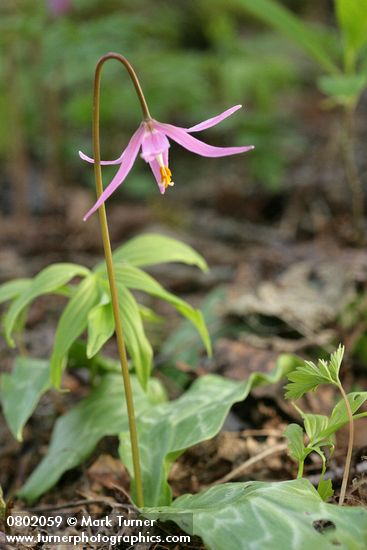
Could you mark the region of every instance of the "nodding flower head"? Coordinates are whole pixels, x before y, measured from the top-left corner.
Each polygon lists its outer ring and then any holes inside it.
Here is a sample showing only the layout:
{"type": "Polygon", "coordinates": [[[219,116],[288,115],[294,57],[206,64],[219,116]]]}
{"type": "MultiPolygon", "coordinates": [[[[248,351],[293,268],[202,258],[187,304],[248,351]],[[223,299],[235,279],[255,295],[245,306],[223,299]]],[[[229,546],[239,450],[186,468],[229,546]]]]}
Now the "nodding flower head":
{"type": "MultiPolygon", "coordinates": [[[[83,219],[88,219],[110,196],[125,179],[130,171],[140,150],[142,158],[149,164],[158,185],[160,191],[163,195],[167,188],[174,185],[168,159],[169,155],[170,139],[192,152],[205,157],[221,157],[245,152],[251,150],[255,146],[229,147],[217,147],[209,145],[192,136],[191,133],[207,129],[219,123],[239,109],[242,105],[236,105],[220,114],[189,128],[183,128],[169,124],[159,122],[153,119],[144,120],[131,138],[126,148],[118,159],[110,161],[101,161],[102,165],[121,164],[114,177],[92,208],[83,219]]],[[[83,153],[79,152],[80,157],[87,162],[94,163],[94,160],[83,153]]]]}

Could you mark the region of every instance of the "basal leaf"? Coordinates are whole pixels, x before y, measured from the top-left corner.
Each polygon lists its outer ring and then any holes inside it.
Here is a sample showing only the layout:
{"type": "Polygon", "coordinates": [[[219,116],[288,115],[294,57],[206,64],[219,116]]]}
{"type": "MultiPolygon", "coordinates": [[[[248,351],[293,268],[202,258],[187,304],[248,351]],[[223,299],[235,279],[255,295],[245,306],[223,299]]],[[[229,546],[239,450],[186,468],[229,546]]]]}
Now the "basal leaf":
{"type": "MultiPolygon", "coordinates": [[[[195,368],[198,364],[204,350],[202,342],[198,337],[198,335],[193,326],[189,321],[183,321],[165,340],[160,350],[160,355],[164,362],[164,372],[170,372],[173,379],[177,379],[185,376],[183,372],[177,370],[176,366],[178,362],[183,362],[195,368]]],[[[218,313],[218,309],[224,302],[226,295],[225,289],[219,287],[211,291],[200,304],[200,310],[202,314],[206,325],[210,331],[211,339],[217,338],[222,328],[222,321],[218,313]]]]}
{"type": "MultiPolygon", "coordinates": [[[[59,418],[55,425],[47,454],[32,474],[19,493],[20,497],[30,502],[35,500],[56,483],[64,472],[77,466],[89,456],[101,438],[108,435],[115,435],[128,428],[128,422],[122,380],[121,375],[110,374],[103,377],[98,387],[93,390],[88,397],[67,413],[59,418]]],[[[135,409],[138,414],[164,399],[164,392],[159,388],[160,384],[155,378],[149,382],[148,393],[144,392],[134,376],[132,378],[135,409]]]]}
{"type": "Polygon", "coordinates": [[[306,479],[271,483],[263,482],[229,483],[213,487],[196,495],[187,494],[180,497],[170,506],[143,509],[144,516],[165,521],[173,521],[189,534],[200,536],[208,550],[229,550],[250,549],[273,550],[283,549],[300,550],[314,550],[318,548],[325,550],[334,550],[340,548],[351,550],[364,550],[367,546],[367,511],[362,507],[342,507],[324,503],[317,492],[306,479]]]}
{"type": "Polygon", "coordinates": [[[42,394],[46,392],[50,385],[50,381],[49,362],[39,359],[34,359],[26,357],[17,357],[15,361],[15,366],[10,374],[3,374],[1,377],[1,399],[4,415],[8,425],[15,438],[21,441],[23,427],[33,412],[42,394]]]}
{"type": "Polygon", "coordinates": [[[18,279],[10,281],[0,285],[0,304],[10,300],[14,299],[28,287],[32,279],[27,279],[18,279]]]}
{"type": "Polygon", "coordinates": [[[59,387],[61,380],[62,372],[67,356],[69,349],[76,339],[83,333],[87,326],[89,311],[99,302],[100,296],[100,289],[96,275],[90,275],[80,284],[76,292],[68,303],[61,316],[56,331],[54,345],[50,362],[51,374],[51,379],[54,386],[59,387]]]}
{"type": "Polygon", "coordinates": [[[147,388],[147,383],[151,372],[153,352],[150,344],[146,336],[140,314],[138,305],[135,299],[129,290],[121,282],[117,281],[117,287],[118,291],[121,320],[123,327],[126,346],[134,366],[138,378],[143,388],[147,388]]]}
{"type": "Polygon", "coordinates": [[[113,312],[111,302],[96,304],[88,314],[88,332],[87,355],[88,358],[93,357],[112,336],[114,334],[115,326],[113,312]]]}
{"type": "Polygon", "coordinates": [[[51,293],[62,287],[73,278],[77,276],[87,276],[90,271],[86,268],[79,265],[68,263],[61,263],[52,265],[44,269],[35,277],[30,282],[12,303],[4,319],[5,336],[10,346],[14,347],[14,342],[12,338],[12,332],[18,317],[23,310],[34,300],[39,296],[51,293]]]}
{"type": "Polygon", "coordinates": [[[180,313],[190,321],[195,327],[199,333],[209,355],[211,354],[211,345],[209,336],[202,313],[188,304],[188,303],[171,293],[167,291],[152,277],[138,268],[131,265],[117,264],[115,268],[116,274],[116,279],[130,289],[139,290],[150,294],[168,302],[180,313]]]}
{"type": "Polygon", "coordinates": [[[147,234],[133,238],[116,250],[113,255],[114,263],[118,263],[124,261],[138,267],[155,265],[156,264],[170,262],[179,262],[196,266],[203,271],[208,271],[207,264],[201,255],[188,245],[176,239],[158,234],[147,234]]]}
{"type": "MultiPolygon", "coordinates": [[[[167,482],[167,478],[172,460],[176,458],[187,448],[212,437],[218,433],[232,405],[236,402],[244,400],[252,388],[260,384],[273,383],[279,380],[291,366],[284,363],[279,365],[272,373],[268,374],[253,373],[245,382],[237,382],[220,376],[212,375],[203,376],[194,382],[190,389],[177,399],[150,409],[138,417],[138,428],[145,502],[148,505],[167,504],[170,500],[170,492],[167,482]]],[[[127,432],[120,435],[121,442],[120,453],[125,464],[133,476],[130,448],[127,432]]]]}

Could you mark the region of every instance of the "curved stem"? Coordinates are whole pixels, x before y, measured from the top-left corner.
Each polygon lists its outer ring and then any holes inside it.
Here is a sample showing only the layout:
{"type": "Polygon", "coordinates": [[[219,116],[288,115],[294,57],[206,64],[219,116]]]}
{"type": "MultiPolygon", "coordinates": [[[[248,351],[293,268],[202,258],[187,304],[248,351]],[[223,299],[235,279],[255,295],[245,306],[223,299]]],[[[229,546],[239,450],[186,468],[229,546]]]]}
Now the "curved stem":
{"type": "MultiPolygon", "coordinates": [[[[150,114],[148,106],[138,78],[133,68],[127,59],[123,56],[117,53],[113,52],[109,52],[109,53],[101,57],[98,62],[96,68],[96,80],[98,74],[99,81],[102,67],[105,62],[110,59],[114,59],[122,63],[128,72],[134,86],[139,99],[144,118],[145,120],[149,120],[152,118],[150,114]]],[[[99,102],[98,107],[99,109],[99,102]]]]}
{"type": "MultiPolygon", "coordinates": [[[[139,451],[137,432],[131,383],[128,366],[127,356],[119,306],[119,302],[114,269],[105,205],[103,203],[99,209],[99,218],[110,289],[115,325],[115,330],[124,386],[128,418],[136,492],[137,503],[138,507],[143,507],[144,503],[139,451]]],[[[99,125],[100,113],[100,88],[102,67],[108,59],[117,59],[126,67],[137,91],[145,119],[150,117],[149,111],[137,77],[131,66],[124,57],[114,53],[110,53],[99,59],[96,67],[94,85],[93,114],[93,146],[95,163],[94,168],[97,198],[99,198],[103,192],[101,165],[99,125]]]]}
{"type": "Polygon", "coordinates": [[[352,454],[354,437],[354,430],[353,415],[348,398],[341,384],[338,386],[341,393],[346,406],[349,422],[349,436],[347,453],[344,470],[339,500],[339,505],[342,505],[344,501],[350,470],[352,454]]]}

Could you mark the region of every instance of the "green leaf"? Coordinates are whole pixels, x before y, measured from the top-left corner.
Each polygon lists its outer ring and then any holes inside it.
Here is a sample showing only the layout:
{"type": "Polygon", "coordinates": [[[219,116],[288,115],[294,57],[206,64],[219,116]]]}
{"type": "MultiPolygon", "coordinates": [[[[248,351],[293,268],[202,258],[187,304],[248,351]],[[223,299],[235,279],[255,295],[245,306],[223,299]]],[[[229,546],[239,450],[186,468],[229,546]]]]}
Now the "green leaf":
{"type": "Polygon", "coordinates": [[[326,49],[321,34],[314,30],[310,26],[305,24],[284,6],[274,0],[229,0],[230,4],[236,8],[245,10],[269,25],[285,36],[301,48],[328,72],[333,73],[339,72],[339,69],[326,49]]]}
{"type": "Polygon", "coordinates": [[[69,349],[74,342],[83,332],[87,328],[88,315],[91,310],[98,302],[100,298],[100,290],[96,275],[90,275],[80,284],[76,292],[68,303],[61,316],[56,331],[54,345],[50,362],[51,374],[51,379],[54,386],[59,387],[61,380],[62,372],[69,349]]]}
{"type": "Polygon", "coordinates": [[[332,485],[332,480],[330,479],[325,479],[321,477],[317,487],[317,490],[320,496],[324,502],[327,502],[329,498],[333,497],[334,491],[332,485]]]}
{"type": "MultiPolygon", "coordinates": [[[[176,366],[178,362],[183,362],[195,368],[199,362],[203,352],[203,346],[192,324],[188,321],[183,321],[178,328],[168,335],[161,348],[160,353],[164,362],[164,372],[170,371],[174,379],[184,376],[182,372],[177,370],[176,366]]],[[[217,337],[222,327],[222,321],[218,314],[218,310],[224,302],[226,297],[226,293],[224,289],[219,287],[211,291],[200,304],[200,308],[206,325],[210,329],[210,334],[213,339],[217,337]]]]}
{"type": "MultiPolygon", "coordinates": [[[[193,383],[189,390],[176,400],[155,407],[138,416],[138,429],[145,503],[149,505],[167,504],[170,500],[170,490],[166,480],[172,461],[178,457],[187,448],[212,437],[218,433],[232,405],[237,402],[245,399],[253,387],[263,384],[277,382],[292,366],[283,364],[278,364],[277,368],[269,374],[254,373],[244,382],[233,381],[220,376],[208,375],[201,377],[193,383]]],[[[120,434],[120,454],[131,475],[133,476],[132,463],[128,432],[120,434]]]]}
{"type": "MultiPolygon", "coordinates": [[[[341,399],[334,408],[330,416],[328,424],[325,428],[321,434],[324,438],[337,431],[343,426],[349,422],[349,419],[345,404],[344,399],[341,399]]],[[[348,400],[353,414],[353,418],[356,419],[361,418],[367,416],[367,412],[355,414],[359,409],[367,400],[367,392],[352,392],[347,395],[348,400]]]]}
{"type": "Polygon", "coordinates": [[[87,357],[90,358],[97,354],[104,344],[108,340],[114,335],[115,326],[113,312],[111,302],[106,303],[101,303],[96,305],[88,314],[88,334],[87,353],[87,357]]]}
{"type": "Polygon", "coordinates": [[[17,357],[15,361],[15,366],[10,374],[3,374],[1,377],[1,399],[4,415],[8,425],[15,438],[22,442],[22,431],[25,424],[33,412],[40,398],[50,388],[49,366],[49,362],[39,359],[35,359],[24,357],[17,357]]]}
{"type": "Polygon", "coordinates": [[[21,293],[30,285],[31,279],[17,279],[5,283],[0,286],[0,304],[13,299],[21,293]]]}
{"type": "Polygon", "coordinates": [[[172,305],[176,310],[190,321],[196,328],[199,333],[206,348],[208,355],[211,355],[211,347],[210,338],[201,312],[195,309],[186,302],[173,294],[167,291],[152,277],[136,267],[129,265],[120,265],[115,266],[116,277],[117,281],[124,285],[128,288],[145,292],[164,300],[172,305]]]}
{"type": "Polygon", "coordinates": [[[121,320],[123,327],[126,346],[134,366],[138,378],[143,388],[146,388],[152,368],[152,362],[153,352],[149,341],[146,336],[141,318],[138,305],[135,299],[129,290],[117,280],[116,282],[118,291],[121,320]]]}
{"type": "Polygon", "coordinates": [[[335,0],[336,8],[336,13],[339,25],[343,33],[345,43],[346,55],[346,68],[354,70],[354,63],[356,55],[362,46],[364,46],[367,42],[367,2],[364,0],[335,0]]]}
{"type": "Polygon", "coordinates": [[[317,367],[312,361],[306,361],[303,365],[298,367],[287,376],[290,382],[286,387],[287,391],[285,395],[286,399],[298,399],[308,391],[313,391],[321,384],[328,383],[333,384],[338,386],[340,384],[339,377],[339,372],[344,352],[344,347],[340,345],[336,352],[331,354],[329,363],[323,359],[319,359],[317,367]]]}
{"type": "Polygon", "coordinates": [[[5,336],[10,346],[14,347],[14,342],[11,336],[18,317],[23,310],[34,300],[39,296],[51,293],[62,287],[73,278],[77,276],[87,276],[90,271],[86,268],[79,265],[68,263],[61,263],[52,265],[44,269],[31,281],[29,285],[25,285],[23,292],[13,301],[4,319],[5,336]]]}
{"type": "Polygon", "coordinates": [[[156,265],[154,264],[169,262],[179,262],[196,266],[203,271],[208,271],[207,264],[201,255],[188,245],[176,239],[158,234],[147,234],[133,238],[116,250],[113,255],[114,263],[118,263],[124,261],[138,267],[156,265]]]}
{"type": "Polygon", "coordinates": [[[302,463],[307,455],[307,452],[304,443],[304,433],[302,429],[298,424],[293,423],[288,425],[284,433],[284,434],[288,440],[288,445],[290,454],[295,460],[302,463]]]}
{"type": "MultiPolygon", "coordinates": [[[[56,421],[47,455],[37,467],[19,493],[20,497],[30,502],[34,501],[56,483],[64,472],[77,466],[90,455],[101,438],[108,435],[115,435],[128,428],[128,423],[124,393],[121,375],[110,374],[103,377],[98,387],[93,390],[87,398],[83,400],[75,407],[56,421]]],[[[137,414],[150,407],[164,398],[164,392],[158,388],[159,382],[153,379],[149,384],[148,393],[144,392],[134,376],[132,382],[135,409],[137,414]]]]}
{"type": "Polygon", "coordinates": [[[324,415],[306,413],[301,415],[303,416],[305,430],[310,442],[310,444],[314,444],[315,441],[319,441],[320,436],[326,428],[328,426],[329,418],[324,415]]]}
{"type": "Polygon", "coordinates": [[[362,507],[341,507],[324,503],[317,492],[306,479],[271,483],[254,481],[245,483],[229,483],[213,487],[196,495],[187,494],[180,497],[170,506],[142,509],[143,515],[151,519],[158,519],[162,521],[173,521],[189,534],[201,537],[207,550],[232,550],[247,549],[276,550],[281,549],[304,550],[313,550],[317,548],[324,550],[332,550],[336,548],[363,550],[367,547],[367,511],[362,507]]]}
{"type": "Polygon", "coordinates": [[[354,106],[367,84],[367,74],[344,74],[342,75],[333,75],[323,76],[318,79],[318,86],[320,90],[333,99],[335,104],[346,106],[354,106]]]}

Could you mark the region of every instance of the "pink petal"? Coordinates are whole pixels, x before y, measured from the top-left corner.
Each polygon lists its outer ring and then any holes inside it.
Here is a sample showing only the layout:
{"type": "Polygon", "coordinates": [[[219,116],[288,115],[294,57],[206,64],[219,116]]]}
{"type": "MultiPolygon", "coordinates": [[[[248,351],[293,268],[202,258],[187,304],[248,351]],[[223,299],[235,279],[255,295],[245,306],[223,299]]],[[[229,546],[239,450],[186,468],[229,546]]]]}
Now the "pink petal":
{"type": "Polygon", "coordinates": [[[205,129],[209,128],[219,123],[223,120],[231,115],[243,106],[241,105],[237,105],[235,106],[230,108],[218,115],[200,123],[190,128],[186,129],[187,132],[194,132],[201,131],[205,129]]]}
{"type": "Polygon", "coordinates": [[[221,157],[246,152],[255,148],[254,146],[232,147],[218,147],[207,144],[189,135],[185,129],[168,124],[155,122],[155,127],[166,134],[170,138],[188,150],[205,157],[221,157]]]}
{"type": "Polygon", "coordinates": [[[167,151],[170,146],[169,142],[165,135],[161,132],[156,130],[149,130],[144,133],[142,144],[142,158],[147,162],[152,161],[157,155],[161,154],[165,151],[167,151]]]}
{"type": "MultiPolygon", "coordinates": [[[[124,152],[123,152],[118,159],[113,160],[109,161],[105,161],[101,160],[101,165],[112,165],[121,164],[122,160],[123,160],[124,152]]],[[[94,159],[86,155],[81,151],[79,151],[79,155],[81,159],[87,162],[94,164],[94,159]]]]}
{"type": "Polygon", "coordinates": [[[165,194],[165,185],[161,183],[161,177],[160,168],[158,163],[156,159],[153,160],[148,162],[153,173],[158,185],[161,194],[165,194]]]}
{"type": "Polygon", "coordinates": [[[140,148],[144,131],[144,127],[141,125],[133,135],[124,152],[124,163],[120,167],[111,182],[88,213],[82,218],[86,221],[109,197],[124,180],[130,171],[133,165],[140,148]]]}

